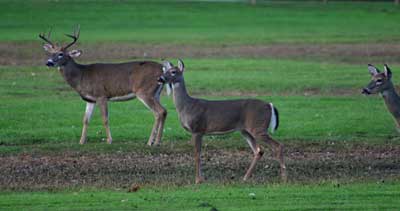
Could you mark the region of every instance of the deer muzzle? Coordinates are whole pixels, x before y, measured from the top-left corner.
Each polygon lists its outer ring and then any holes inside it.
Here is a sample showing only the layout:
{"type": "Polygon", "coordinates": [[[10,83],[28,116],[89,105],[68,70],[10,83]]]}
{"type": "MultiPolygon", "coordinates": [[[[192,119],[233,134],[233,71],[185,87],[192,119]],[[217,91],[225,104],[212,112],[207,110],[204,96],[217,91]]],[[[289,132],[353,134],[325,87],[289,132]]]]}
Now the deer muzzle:
{"type": "Polygon", "coordinates": [[[159,84],[163,84],[167,81],[166,80],[164,76],[160,76],[157,81],[158,81],[159,84]]]}
{"type": "Polygon", "coordinates": [[[362,94],[367,95],[371,94],[370,90],[367,88],[363,88],[362,90],[362,94]]]}
{"type": "Polygon", "coordinates": [[[55,62],[54,64],[53,60],[49,59],[48,61],[47,59],[46,66],[51,67],[55,66],[55,62]]]}

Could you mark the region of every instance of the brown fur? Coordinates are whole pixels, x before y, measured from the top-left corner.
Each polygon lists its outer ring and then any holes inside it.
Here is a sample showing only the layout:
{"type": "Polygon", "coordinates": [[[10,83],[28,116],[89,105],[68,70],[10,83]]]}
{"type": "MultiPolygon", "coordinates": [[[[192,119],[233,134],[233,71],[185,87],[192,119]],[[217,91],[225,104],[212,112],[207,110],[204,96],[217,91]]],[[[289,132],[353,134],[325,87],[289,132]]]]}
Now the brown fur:
{"type": "Polygon", "coordinates": [[[190,97],[186,90],[183,75],[183,63],[179,60],[179,68],[168,65],[165,66],[166,71],[160,80],[173,85],[173,91],[174,101],[179,117],[181,123],[184,128],[192,134],[192,141],[195,146],[196,183],[200,183],[204,180],[201,174],[201,164],[200,159],[202,136],[210,134],[222,134],[236,131],[240,131],[250,145],[254,155],[253,159],[243,179],[246,180],[250,177],[255,167],[257,161],[262,157],[263,153],[261,146],[256,143],[256,141],[261,141],[271,146],[273,150],[273,156],[280,162],[282,179],[286,180],[286,168],[283,156],[283,145],[268,135],[267,130],[270,124],[273,110],[273,105],[256,99],[212,101],[190,97]]]}
{"type": "Polygon", "coordinates": [[[384,68],[385,68],[384,72],[380,72],[377,68],[371,65],[367,66],[370,72],[372,78],[370,82],[363,90],[363,94],[373,94],[380,93],[384,99],[385,104],[388,110],[392,115],[395,121],[397,131],[400,132],[400,98],[397,93],[392,82],[391,77],[392,79],[392,74],[388,66],[385,63],[384,68]]]}
{"type": "Polygon", "coordinates": [[[100,63],[84,65],[76,63],[72,57],[78,57],[81,52],[76,50],[68,51],[67,49],[75,43],[79,37],[79,27],[74,30],[74,35],[66,35],[74,40],[64,47],[55,46],[50,40],[50,32],[47,37],[43,33],[38,36],[48,43],[43,46],[50,54],[50,57],[45,65],[58,67],[62,76],[66,81],[87,103],[86,111],[83,120],[83,127],[80,142],[83,145],[86,141],[86,137],[88,125],[93,111],[93,103],[97,103],[100,108],[107,137],[107,142],[111,143],[112,139],[108,121],[108,110],[107,101],[112,100],[119,101],[132,99],[137,96],[154,114],[155,122],[147,145],[160,144],[164,125],[167,112],[162,106],[159,101],[160,93],[162,89],[162,85],[158,84],[157,80],[162,74],[162,65],[158,63],[150,61],[138,61],[114,64],[100,63]]]}

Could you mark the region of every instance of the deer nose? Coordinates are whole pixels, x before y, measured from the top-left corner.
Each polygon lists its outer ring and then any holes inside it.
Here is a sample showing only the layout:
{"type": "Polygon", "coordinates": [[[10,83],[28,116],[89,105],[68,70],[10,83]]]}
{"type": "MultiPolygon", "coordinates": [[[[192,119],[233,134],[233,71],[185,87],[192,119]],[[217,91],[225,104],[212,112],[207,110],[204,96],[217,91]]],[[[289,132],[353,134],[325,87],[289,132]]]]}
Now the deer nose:
{"type": "Polygon", "coordinates": [[[363,88],[362,90],[362,94],[368,95],[371,94],[370,90],[367,88],[363,88]]]}
{"type": "Polygon", "coordinates": [[[55,66],[54,62],[50,59],[46,62],[46,66],[51,67],[55,66]]]}
{"type": "Polygon", "coordinates": [[[164,76],[160,76],[158,79],[158,83],[161,84],[165,83],[166,81],[165,77],[164,76]]]}

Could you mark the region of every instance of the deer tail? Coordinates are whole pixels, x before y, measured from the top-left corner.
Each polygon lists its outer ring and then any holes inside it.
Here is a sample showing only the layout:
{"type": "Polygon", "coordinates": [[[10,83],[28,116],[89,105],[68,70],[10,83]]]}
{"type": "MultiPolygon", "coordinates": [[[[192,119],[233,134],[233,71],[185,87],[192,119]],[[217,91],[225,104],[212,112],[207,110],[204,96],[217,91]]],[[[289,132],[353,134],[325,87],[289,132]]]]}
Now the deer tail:
{"type": "Polygon", "coordinates": [[[279,114],[278,110],[274,107],[272,103],[269,103],[271,108],[271,112],[269,128],[271,132],[272,133],[273,133],[278,129],[279,125],[279,114]]]}

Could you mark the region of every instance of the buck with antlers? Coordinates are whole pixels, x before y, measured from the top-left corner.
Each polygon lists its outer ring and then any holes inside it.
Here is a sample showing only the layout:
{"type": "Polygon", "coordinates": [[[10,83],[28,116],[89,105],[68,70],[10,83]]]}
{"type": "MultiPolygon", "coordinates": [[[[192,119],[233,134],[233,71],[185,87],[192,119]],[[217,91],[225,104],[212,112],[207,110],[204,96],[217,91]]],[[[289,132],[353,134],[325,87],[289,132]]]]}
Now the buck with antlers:
{"type": "Polygon", "coordinates": [[[174,67],[170,62],[164,62],[164,73],[159,79],[159,83],[167,83],[172,85],[173,94],[173,98],[180,121],[185,130],[191,132],[192,136],[192,141],[195,145],[196,183],[202,182],[203,178],[201,172],[200,151],[201,153],[202,136],[209,134],[222,134],[236,131],[240,131],[250,146],[254,154],[253,159],[243,179],[246,180],[250,177],[255,167],[256,163],[263,155],[263,150],[257,143],[258,140],[272,146],[273,156],[280,162],[281,176],[286,181],[286,168],[283,156],[283,145],[271,138],[267,131],[269,127],[272,132],[277,129],[279,124],[278,111],[271,103],[267,103],[260,100],[254,99],[214,101],[194,98],[188,95],[185,85],[183,73],[184,73],[184,63],[179,59],[178,67],[174,67]]]}
{"type": "Polygon", "coordinates": [[[159,99],[163,86],[157,83],[157,79],[162,75],[162,65],[158,63],[150,61],[136,61],[116,64],[106,63],[99,63],[83,65],[75,62],[74,58],[80,56],[82,52],[79,50],[68,50],[71,46],[75,44],[79,37],[79,26],[74,29],[74,35],[65,34],[74,40],[65,46],[58,46],[50,41],[50,31],[46,37],[42,32],[39,37],[46,42],[43,47],[50,55],[47,61],[46,65],[50,67],[58,67],[59,71],[66,81],[81,97],[86,103],[86,109],[83,120],[83,126],[80,144],[84,144],[86,141],[88,124],[89,124],[95,104],[99,104],[107,137],[107,142],[111,144],[112,138],[109,126],[107,101],[124,101],[132,99],[136,97],[141,101],[154,113],[155,121],[150,137],[148,141],[148,145],[159,144],[162,136],[164,123],[167,115],[167,111],[160,103],[159,99]]]}
{"type": "Polygon", "coordinates": [[[368,69],[372,77],[372,79],[367,86],[363,88],[362,93],[366,95],[380,93],[384,99],[384,101],[388,109],[394,118],[396,123],[396,128],[399,133],[400,131],[400,98],[397,93],[391,79],[392,77],[392,73],[389,67],[385,63],[384,68],[384,72],[380,72],[377,68],[370,64],[368,64],[368,69]]]}

